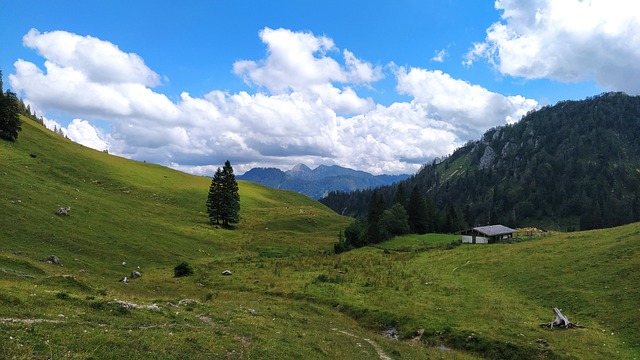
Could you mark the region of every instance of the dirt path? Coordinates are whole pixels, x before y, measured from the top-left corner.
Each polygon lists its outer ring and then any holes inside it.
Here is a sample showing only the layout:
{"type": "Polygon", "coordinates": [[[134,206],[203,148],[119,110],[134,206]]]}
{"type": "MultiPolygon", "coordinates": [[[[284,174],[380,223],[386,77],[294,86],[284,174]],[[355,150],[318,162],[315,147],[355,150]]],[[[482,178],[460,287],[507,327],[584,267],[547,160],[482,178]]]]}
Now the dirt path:
{"type": "Polygon", "coordinates": [[[58,320],[42,319],[34,319],[6,318],[0,318],[0,323],[22,323],[26,324],[43,323],[57,323],[62,322],[58,320]]]}
{"type": "Polygon", "coordinates": [[[361,338],[353,334],[343,330],[339,330],[335,328],[331,329],[342,334],[352,337],[356,339],[361,339],[365,341],[371,345],[374,349],[378,355],[381,360],[393,360],[389,356],[385,354],[381,347],[374,341],[370,339],[366,338],[361,338]]]}

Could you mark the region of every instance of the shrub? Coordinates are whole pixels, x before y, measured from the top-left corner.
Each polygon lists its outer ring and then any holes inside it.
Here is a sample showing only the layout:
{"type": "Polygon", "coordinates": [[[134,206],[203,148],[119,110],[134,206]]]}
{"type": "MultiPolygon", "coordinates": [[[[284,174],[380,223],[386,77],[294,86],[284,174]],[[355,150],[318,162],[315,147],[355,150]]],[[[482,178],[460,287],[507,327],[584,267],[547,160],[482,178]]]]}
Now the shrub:
{"type": "Polygon", "coordinates": [[[105,302],[103,301],[93,301],[95,302],[90,302],[89,305],[92,309],[97,310],[102,310],[105,306],[105,302]]]}
{"type": "Polygon", "coordinates": [[[17,306],[22,304],[22,301],[20,299],[6,294],[0,293],[0,304],[5,304],[10,305],[17,306]]]}
{"type": "Polygon", "coordinates": [[[194,273],[193,269],[187,262],[183,261],[174,268],[174,277],[178,277],[189,276],[193,274],[194,273]]]}
{"type": "Polygon", "coordinates": [[[446,250],[450,250],[454,249],[462,244],[461,240],[455,240],[445,246],[446,250]]]}
{"type": "Polygon", "coordinates": [[[337,274],[333,277],[325,274],[319,274],[314,281],[314,283],[332,283],[339,284],[343,282],[344,280],[343,276],[341,274],[337,274]]]}

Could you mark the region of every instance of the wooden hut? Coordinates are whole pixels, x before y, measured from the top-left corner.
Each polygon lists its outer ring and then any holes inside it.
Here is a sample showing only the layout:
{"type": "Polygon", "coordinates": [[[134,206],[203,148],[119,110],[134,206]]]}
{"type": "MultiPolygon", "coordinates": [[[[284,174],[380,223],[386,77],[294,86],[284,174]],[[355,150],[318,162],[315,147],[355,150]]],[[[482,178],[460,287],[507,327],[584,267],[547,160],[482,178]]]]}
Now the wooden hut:
{"type": "Polygon", "coordinates": [[[510,228],[502,225],[491,225],[487,226],[475,227],[461,232],[462,239],[462,243],[481,244],[487,244],[501,242],[512,237],[516,230],[510,228]]]}

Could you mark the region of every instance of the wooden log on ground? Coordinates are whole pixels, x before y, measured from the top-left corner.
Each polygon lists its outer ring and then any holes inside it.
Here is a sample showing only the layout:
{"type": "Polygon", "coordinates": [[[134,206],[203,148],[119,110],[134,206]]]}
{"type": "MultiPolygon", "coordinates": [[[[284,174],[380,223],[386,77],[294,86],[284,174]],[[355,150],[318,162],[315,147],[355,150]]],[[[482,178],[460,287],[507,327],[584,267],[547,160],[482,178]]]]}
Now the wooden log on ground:
{"type": "Polygon", "coordinates": [[[542,327],[547,327],[553,329],[554,327],[565,328],[570,328],[583,327],[583,326],[576,324],[570,322],[566,316],[562,314],[560,310],[556,307],[553,310],[556,317],[554,321],[550,323],[544,323],[539,325],[542,327]]]}

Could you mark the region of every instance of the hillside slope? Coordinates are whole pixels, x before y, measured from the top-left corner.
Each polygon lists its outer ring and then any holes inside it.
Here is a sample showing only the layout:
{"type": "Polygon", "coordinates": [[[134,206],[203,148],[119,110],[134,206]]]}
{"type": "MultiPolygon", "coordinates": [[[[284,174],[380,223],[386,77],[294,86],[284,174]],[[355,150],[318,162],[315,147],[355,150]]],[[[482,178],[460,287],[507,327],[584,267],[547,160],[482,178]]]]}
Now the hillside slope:
{"type": "Polygon", "coordinates": [[[451,246],[449,237],[433,234],[394,239],[378,248],[367,247],[336,256],[325,253],[349,220],[304,196],[240,181],[242,219],[236,230],[217,229],[208,225],[203,203],[210,180],[97,152],[65,140],[27,120],[17,143],[0,142],[0,303],[0,358],[17,359],[78,358],[115,359],[202,358],[259,359],[420,359],[425,358],[448,359],[571,359],[632,358],[640,353],[640,313],[636,310],[640,291],[640,224],[596,231],[558,234],[543,239],[490,246],[451,246]],[[554,306],[585,328],[552,331],[538,327],[540,323],[552,321],[554,306]],[[173,278],[173,266],[185,260],[196,270],[194,276],[173,278]],[[383,333],[394,326],[399,330],[399,341],[386,338],[383,333]],[[117,280],[138,270],[143,276],[124,284],[117,280]],[[53,213],[61,206],[71,206],[71,215],[63,218],[53,213]],[[43,261],[50,255],[58,256],[60,265],[43,261]],[[222,270],[231,270],[232,276],[221,276],[222,270]]]}
{"type": "Polygon", "coordinates": [[[58,251],[64,254],[75,249],[92,252],[86,255],[112,258],[115,265],[130,258],[140,261],[148,257],[159,263],[174,262],[177,257],[186,256],[194,249],[206,249],[213,254],[241,256],[262,247],[276,245],[272,239],[279,238],[279,245],[300,248],[300,252],[321,251],[329,246],[339,227],[332,224],[348,221],[335,216],[326,208],[316,202],[291,192],[274,191],[255,184],[240,181],[241,221],[238,225],[239,231],[212,231],[205,210],[206,196],[211,179],[204,177],[197,177],[155,165],[132,161],[95,151],[61,138],[29,120],[25,120],[24,129],[16,143],[0,142],[2,191],[0,195],[0,218],[10,222],[2,225],[3,238],[12,239],[12,250],[35,256],[34,244],[47,243],[47,252],[58,251]],[[286,229],[287,234],[293,229],[314,234],[314,241],[301,241],[292,236],[285,235],[281,229],[286,229]],[[272,230],[259,242],[246,237],[243,233],[268,228],[272,230]],[[71,207],[71,216],[57,217],[54,212],[61,207],[71,207]]]}
{"type": "MultiPolygon", "coordinates": [[[[640,220],[640,103],[640,96],[630,96],[620,93],[608,93],[581,101],[564,101],[530,113],[517,123],[492,129],[486,132],[480,140],[468,143],[443,160],[426,165],[418,174],[402,183],[409,190],[416,186],[431,197],[441,211],[452,203],[468,225],[484,225],[490,223],[501,223],[511,226],[537,226],[564,230],[571,229],[589,229],[615,226],[640,220]]],[[[370,192],[364,191],[356,194],[332,194],[321,201],[341,213],[359,216],[366,214],[370,192]]],[[[387,199],[392,199],[396,188],[388,187],[381,190],[387,199]]]]}
{"type": "MultiPolygon", "coordinates": [[[[241,220],[234,231],[210,227],[204,204],[211,179],[190,175],[155,165],[132,161],[89,149],[62,138],[33,121],[23,118],[23,129],[16,143],[0,141],[0,308],[1,358],[42,358],[51,351],[38,344],[39,334],[31,338],[32,348],[15,343],[11,345],[4,341],[20,331],[20,322],[42,321],[40,328],[49,328],[61,320],[56,314],[76,315],[99,308],[93,313],[57,330],[48,329],[40,334],[58,342],[57,357],[62,357],[68,347],[72,350],[105,342],[123,345],[124,355],[130,346],[126,333],[132,326],[129,321],[140,322],[151,315],[134,316],[122,322],[103,317],[104,311],[117,311],[109,302],[115,298],[130,301],[177,303],[185,297],[201,300],[214,296],[195,283],[204,281],[202,272],[211,261],[233,262],[242,259],[293,257],[322,253],[330,249],[336,235],[350,220],[339,216],[319,203],[297,193],[275,190],[240,180],[241,220]],[[114,338],[84,338],[68,327],[86,328],[108,323],[114,338]],[[183,282],[173,278],[173,267],[186,260],[200,273],[200,277],[183,282]],[[144,277],[125,286],[117,281],[134,271],[140,271],[144,277]],[[71,207],[70,215],[65,217],[54,214],[59,207],[71,207]],[[52,265],[45,261],[51,254],[60,259],[60,264],[52,265]]],[[[161,353],[167,339],[163,331],[149,331],[150,340],[143,342],[142,348],[151,347],[148,354],[141,353],[139,358],[154,358],[153,353],[161,353]]],[[[148,320],[150,327],[183,321],[182,317],[174,318],[164,313],[148,320]]],[[[235,334],[211,348],[221,350],[239,345],[235,334]]],[[[244,306],[246,298],[238,297],[234,306],[244,306]]],[[[190,328],[176,325],[186,337],[190,328]]],[[[116,350],[111,357],[121,358],[116,350]]]]}

